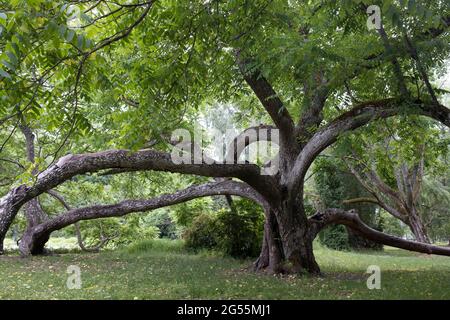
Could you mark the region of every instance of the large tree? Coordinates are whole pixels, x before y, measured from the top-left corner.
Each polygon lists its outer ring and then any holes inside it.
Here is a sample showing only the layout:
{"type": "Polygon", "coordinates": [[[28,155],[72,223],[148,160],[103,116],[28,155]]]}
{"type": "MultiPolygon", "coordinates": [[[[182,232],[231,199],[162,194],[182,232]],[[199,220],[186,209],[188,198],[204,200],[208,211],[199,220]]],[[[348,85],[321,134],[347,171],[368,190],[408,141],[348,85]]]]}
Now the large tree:
{"type": "MultiPolygon", "coordinates": [[[[315,158],[343,135],[379,119],[410,114],[425,116],[450,126],[450,110],[439,102],[440,92],[433,87],[430,78],[443,64],[449,53],[450,4],[444,1],[430,4],[425,1],[374,1],[383,9],[382,25],[376,30],[368,31],[365,1],[216,1],[83,1],[78,3],[79,10],[68,10],[69,1],[36,0],[31,2],[16,0],[3,2],[0,15],[2,63],[0,71],[2,100],[0,118],[6,138],[13,137],[19,116],[34,117],[48,136],[54,139],[50,155],[28,182],[13,186],[0,201],[0,252],[6,232],[20,208],[40,195],[78,175],[104,171],[108,174],[146,170],[171,172],[215,178],[216,180],[152,199],[126,201],[116,204],[72,209],[54,218],[27,229],[20,243],[22,254],[40,253],[51,232],[82,220],[122,215],[131,212],[144,211],[200,197],[221,194],[236,195],[249,198],[263,206],[266,216],[265,240],[257,267],[278,271],[286,261],[293,272],[320,273],[313,251],[313,240],[321,229],[331,224],[343,224],[370,240],[414,251],[450,255],[450,249],[405,240],[384,234],[365,225],[353,210],[327,209],[309,218],[305,214],[303,189],[306,174],[315,158]],[[196,108],[211,101],[233,102],[244,116],[253,117],[264,111],[270,124],[257,126],[254,131],[277,129],[279,137],[278,172],[274,175],[261,175],[262,168],[255,163],[174,163],[168,150],[167,135],[178,126],[189,127],[196,108]],[[74,154],[90,130],[90,152],[74,154]],[[344,95],[352,97],[351,104],[341,103],[344,95]],[[101,131],[102,140],[95,140],[95,130],[101,131]],[[59,158],[61,152],[69,150],[71,154],[59,158]],[[80,12],[73,20],[73,12],[80,12]]],[[[250,129],[239,135],[227,154],[228,159],[237,159],[245,147],[264,135],[249,135],[250,129]]]]}

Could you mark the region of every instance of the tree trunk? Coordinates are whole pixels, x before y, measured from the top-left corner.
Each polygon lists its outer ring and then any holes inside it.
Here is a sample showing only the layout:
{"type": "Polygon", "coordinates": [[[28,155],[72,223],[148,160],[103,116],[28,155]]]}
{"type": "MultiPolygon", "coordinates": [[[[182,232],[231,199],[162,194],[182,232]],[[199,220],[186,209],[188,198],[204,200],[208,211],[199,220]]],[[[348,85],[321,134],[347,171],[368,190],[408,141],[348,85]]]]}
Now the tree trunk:
{"type": "Polygon", "coordinates": [[[26,186],[23,185],[13,189],[6,195],[0,199],[0,254],[3,254],[4,250],[4,241],[6,234],[16,215],[21,205],[23,205],[22,199],[23,195],[26,191],[26,186]]]}
{"type": "Polygon", "coordinates": [[[295,199],[290,201],[287,200],[282,203],[282,211],[279,211],[277,215],[277,220],[283,245],[283,250],[287,261],[292,269],[292,271],[297,273],[306,272],[312,274],[320,274],[320,269],[315,259],[313,251],[313,238],[309,231],[309,224],[304,211],[302,200],[295,196],[295,199]]]}
{"type": "Polygon", "coordinates": [[[280,238],[277,221],[274,212],[271,210],[266,219],[264,227],[264,234],[262,247],[260,257],[255,261],[254,266],[255,271],[259,271],[266,270],[270,273],[276,274],[282,272],[282,264],[284,257],[282,245],[280,238]]]}
{"type": "Polygon", "coordinates": [[[34,229],[37,227],[28,227],[25,231],[19,243],[19,250],[21,255],[24,256],[44,254],[45,252],[45,246],[50,237],[50,232],[42,233],[37,236],[34,229]]]}
{"type": "Polygon", "coordinates": [[[425,227],[420,216],[416,210],[412,210],[409,212],[408,221],[408,225],[415,238],[416,241],[426,243],[431,243],[425,227]]]}
{"type": "MultiPolygon", "coordinates": [[[[48,218],[47,214],[44,212],[40,204],[38,196],[26,202],[24,206],[25,215],[27,222],[27,226],[23,236],[20,242],[30,234],[32,228],[46,221],[48,218]]],[[[23,117],[21,117],[21,122],[19,126],[25,138],[27,159],[33,166],[35,163],[35,136],[31,129],[28,125],[23,117]]],[[[46,241],[42,243],[36,249],[35,247],[33,252],[40,254],[44,252],[44,248],[45,244],[48,240],[47,238],[46,241]]],[[[33,167],[32,173],[34,176],[38,175],[39,171],[37,167],[33,167]]],[[[19,242],[19,248],[22,248],[21,244],[19,242]]],[[[25,251],[26,256],[30,252],[25,251]]],[[[22,250],[19,251],[23,254],[22,250]]]]}

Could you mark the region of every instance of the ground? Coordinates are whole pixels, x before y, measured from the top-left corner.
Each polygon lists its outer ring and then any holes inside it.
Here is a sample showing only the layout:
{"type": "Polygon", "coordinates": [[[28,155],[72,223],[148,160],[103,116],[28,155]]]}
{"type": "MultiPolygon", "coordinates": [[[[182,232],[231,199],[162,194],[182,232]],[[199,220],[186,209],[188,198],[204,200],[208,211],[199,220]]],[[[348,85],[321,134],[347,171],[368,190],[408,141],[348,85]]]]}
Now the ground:
{"type": "Polygon", "coordinates": [[[12,253],[0,257],[0,300],[5,299],[367,299],[450,299],[450,258],[417,254],[390,248],[386,248],[384,252],[338,252],[315,245],[317,258],[325,277],[293,276],[273,276],[253,273],[246,268],[251,264],[251,260],[237,260],[206,252],[195,254],[185,252],[180,241],[151,240],[139,243],[124,249],[102,252],[98,254],[63,253],[24,259],[12,253]],[[367,278],[371,275],[366,272],[369,265],[378,265],[381,270],[381,290],[369,290],[366,284],[367,278]],[[69,290],[66,285],[69,275],[66,269],[71,265],[79,266],[81,272],[82,288],[69,290]]]}

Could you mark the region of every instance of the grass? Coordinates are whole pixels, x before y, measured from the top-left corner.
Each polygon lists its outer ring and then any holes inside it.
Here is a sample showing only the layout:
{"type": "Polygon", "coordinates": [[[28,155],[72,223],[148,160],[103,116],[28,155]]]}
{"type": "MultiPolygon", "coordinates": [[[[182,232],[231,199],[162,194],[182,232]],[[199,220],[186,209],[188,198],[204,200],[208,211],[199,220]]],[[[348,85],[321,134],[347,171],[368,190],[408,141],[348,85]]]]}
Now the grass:
{"type": "Polygon", "coordinates": [[[103,252],[99,254],[69,253],[23,259],[14,254],[10,254],[0,257],[0,299],[262,299],[450,299],[450,258],[424,255],[388,248],[383,252],[338,252],[316,245],[316,257],[326,277],[320,278],[305,276],[273,276],[254,273],[246,269],[252,261],[227,258],[208,253],[193,254],[184,252],[181,241],[154,240],[141,242],[121,250],[103,252]],[[77,265],[81,268],[82,288],[70,290],[66,288],[67,268],[71,265],[77,265]],[[369,290],[366,285],[366,281],[369,276],[366,272],[368,265],[378,265],[381,269],[381,290],[369,290]]]}

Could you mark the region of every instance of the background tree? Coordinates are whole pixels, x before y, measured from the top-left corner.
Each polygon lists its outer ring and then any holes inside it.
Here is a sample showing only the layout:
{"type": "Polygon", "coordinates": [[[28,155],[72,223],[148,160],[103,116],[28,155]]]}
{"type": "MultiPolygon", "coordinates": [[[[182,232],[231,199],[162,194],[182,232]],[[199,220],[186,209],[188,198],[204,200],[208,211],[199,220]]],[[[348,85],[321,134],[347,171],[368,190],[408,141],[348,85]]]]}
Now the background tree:
{"type": "MultiPolygon", "coordinates": [[[[445,168],[439,160],[447,158],[448,146],[448,137],[432,124],[421,119],[413,119],[387,120],[386,126],[387,130],[381,132],[376,128],[367,128],[367,135],[362,134],[357,137],[353,144],[350,156],[344,157],[345,161],[353,174],[372,196],[370,197],[349,198],[345,203],[366,202],[375,203],[408,226],[417,241],[429,243],[430,239],[428,235],[427,224],[424,220],[426,215],[432,217],[435,213],[423,207],[421,203],[426,201],[422,185],[426,175],[428,179],[437,179],[445,168]],[[416,125],[410,125],[412,120],[416,125]]],[[[441,198],[438,203],[446,200],[441,198]]]]}
{"type": "MultiPolygon", "coordinates": [[[[326,208],[330,207],[348,210],[353,208],[360,212],[361,219],[368,225],[375,229],[380,230],[380,218],[376,205],[369,203],[357,203],[345,204],[343,200],[366,197],[369,195],[362,185],[350,174],[344,164],[340,161],[338,157],[331,154],[326,157],[322,157],[315,161],[314,171],[317,173],[314,176],[315,184],[319,195],[322,208],[326,208]]],[[[341,225],[337,225],[323,230],[319,235],[322,243],[334,249],[347,249],[351,248],[356,249],[381,249],[380,245],[367,240],[353,233],[352,230],[341,225]]]]}

